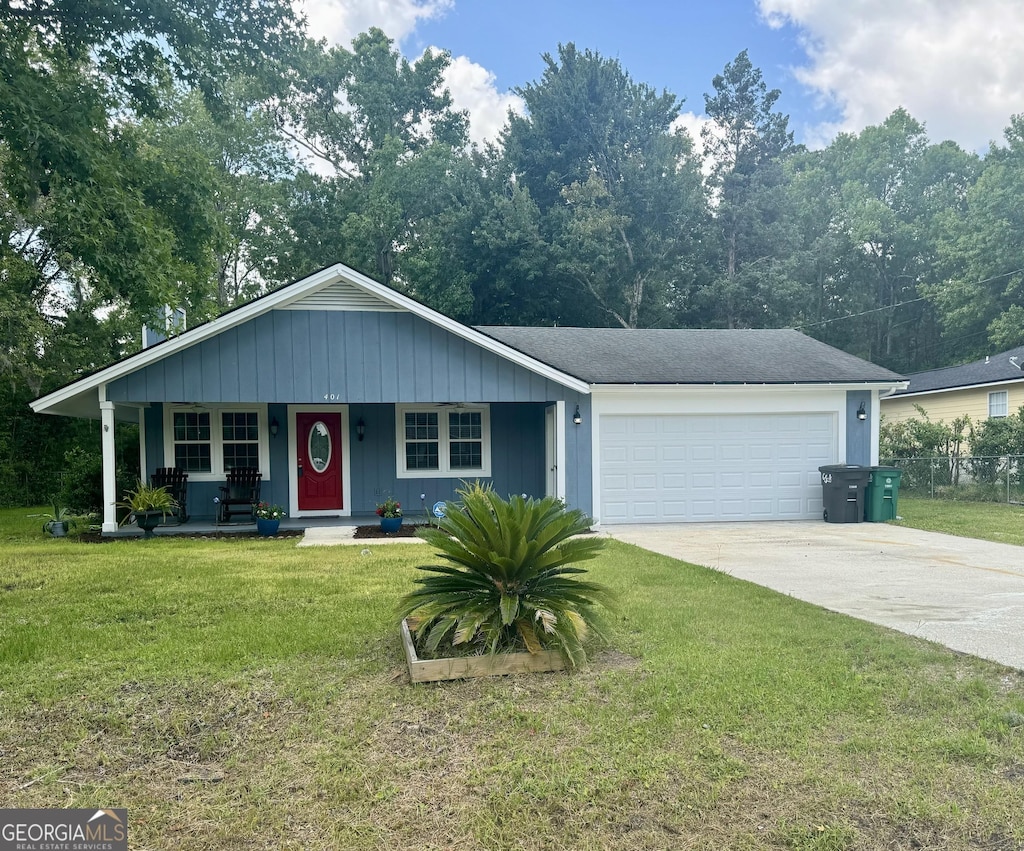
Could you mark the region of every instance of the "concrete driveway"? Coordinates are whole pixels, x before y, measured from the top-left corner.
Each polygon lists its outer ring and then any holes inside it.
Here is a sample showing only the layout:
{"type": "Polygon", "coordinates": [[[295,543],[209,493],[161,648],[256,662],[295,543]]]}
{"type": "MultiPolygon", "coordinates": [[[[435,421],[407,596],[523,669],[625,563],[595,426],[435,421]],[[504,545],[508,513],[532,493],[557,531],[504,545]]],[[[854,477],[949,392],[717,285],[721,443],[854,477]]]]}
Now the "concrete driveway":
{"type": "Polygon", "coordinates": [[[1024,670],[1024,548],[875,523],[841,524],[808,521],[620,526],[602,527],[612,537],[665,555],[712,568],[814,604],[942,644],[954,649],[1024,670]]]}

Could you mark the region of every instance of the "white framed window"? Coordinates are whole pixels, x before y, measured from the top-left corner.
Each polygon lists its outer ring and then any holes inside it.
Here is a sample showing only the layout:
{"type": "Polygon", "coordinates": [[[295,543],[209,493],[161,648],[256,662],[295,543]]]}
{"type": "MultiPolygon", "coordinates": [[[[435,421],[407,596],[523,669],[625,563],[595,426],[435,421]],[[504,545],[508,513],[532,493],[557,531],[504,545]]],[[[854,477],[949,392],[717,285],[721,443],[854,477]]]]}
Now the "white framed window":
{"type": "Polygon", "coordinates": [[[988,394],[988,413],[989,417],[1004,417],[1008,416],[1008,395],[1007,391],[995,391],[988,394]]]}
{"type": "Polygon", "coordinates": [[[264,481],[269,480],[269,446],[266,410],[265,406],[240,405],[210,406],[190,406],[167,404],[164,408],[164,465],[180,468],[188,472],[190,481],[214,481],[223,480],[228,470],[240,467],[256,467],[262,472],[264,481]]]}
{"type": "Polygon", "coordinates": [[[397,478],[467,477],[487,477],[491,475],[489,406],[485,405],[401,405],[396,407],[396,450],[397,478]]]}

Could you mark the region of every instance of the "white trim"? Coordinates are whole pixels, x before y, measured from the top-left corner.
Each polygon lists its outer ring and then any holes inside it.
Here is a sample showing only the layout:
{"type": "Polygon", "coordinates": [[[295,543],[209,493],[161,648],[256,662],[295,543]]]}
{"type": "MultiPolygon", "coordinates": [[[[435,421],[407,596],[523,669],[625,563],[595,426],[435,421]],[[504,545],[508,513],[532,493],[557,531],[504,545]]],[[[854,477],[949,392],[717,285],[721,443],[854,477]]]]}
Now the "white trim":
{"type": "Polygon", "coordinates": [[[396,478],[403,479],[441,478],[457,479],[471,477],[490,478],[491,474],[491,439],[490,404],[473,404],[454,406],[435,404],[395,404],[396,470],[396,478]],[[405,413],[426,412],[438,414],[438,458],[439,466],[438,470],[406,469],[406,445],[404,419],[405,413]],[[449,466],[449,446],[451,441],[447,413],[477,411],[481,413],[481,454],[482,466],[477,469],[464,469],[452,470],[449,466]]]}
{"type": "Polygon", "coordinates": [[[1007,390],[997,390],[989,391],[987,399],[988,418],[1004,418],[1008,417],[1010,413],[1009,408],[1009,395],[1007,390]],[[1001,395],[1005,411],[1001,414],[992,414],[992,408],[993,396],[1001,395]]]}
{"type": "Polygon", "coordinates": [[[335,265],[288,285],[202,325],[140,352],[30,403],[34,412],[42,413],[85,392],[120,378],[277,308],[285,308],[294,302],[342,280],[375,296],[386,303],[407,311],[459,337],[543,377],[587,395],[591,389],[586,382],[562,372],[421,304],[341,264],[335,265]]]}
{"type": "Polygon", "coordinates": [[[545,464],[548,468],[545,472],[545,496],[554,497],[565,501],[566,497],[566,406],[564,400],[559,400],[545,407],[545,464]],[[551,457],[547,457],[550,451],[551,457]]]}
{"type": "Polygon", "coordinates": [[[909,398],[955,392],[958,392],[1024,383],[1024,379],[1013,378],[1004,380],[962,385],[958,386],[928,390],[905,392],[892,396],[888,396],[887,400],[893,402],[909,398]]]}
{"type": "Polygon", "coordinates": [[[556,496],[565,502],[567,492],[566,467],[566,404],[564,400],[558,400],[555,404],[556,450],[557,462],[556,479],[557,489],[556,496]]]}
{"type": "Polygon", "coordinates": [[[348,404],[288,405],[287,419],[288,423],[288,449],[289,517],[351,517],[351,476],[350,467],[352,454],[350,441],[348,404]],[[298,503],[297,447],[296,413],[336,413],[340,415],[340,443],[342,479],[342,509],[307,510],[299,512],[298,503]]]}
{"type": "Polygon", "coordinates": [[[268,406],[264,404],[225,403],[194,405],[178,405],[166,402],[163,406],[163,441],[164,467],[175,467],[173,414],[183,412],[201,412],[210,414],[211,445],[211,469],[209,473],[189,471],[189,482],[219,482],[224,480],[226,473],[224,468],[222,423],[219,416],[224,413],[245,412],[256,412],[258,417],[258,436],[259,468],[262,475],[261,482],[270,482],[272,473],[270,463],[268,406]]]}
{"type": "Polygon", "coordinates": [[[116,532],[118,527],[116,513],[117,492],[116,488],[114,403],[105,401],[105,386],[101,386],[98,394],[100,398],[102,466],[103,513],[102,532],[116,532]]]}
{"type": "Polygon", "coordinates": [[[880,445],[880,434],[881,418],[878,412],[880,411],[880,394],[876,389],[872,394],[870,403],[871,407],[870,423],[871,431],[870,440],[869,461],[870,465],[875,466],[879,465],[880,445]]]}
{"type": "Polygon", "coordinates": [[[773,384],[751,383],[655,384],[591,384],[592,395],[620,393],[641,396],[652,394],[677,394],[697,391],[721,393],[741,391],[745,393],[779,393],[864,390],[887,390],[891,392],[907,386],[909,382],[905,380],[889,382],[834,382],[773,384]]]}

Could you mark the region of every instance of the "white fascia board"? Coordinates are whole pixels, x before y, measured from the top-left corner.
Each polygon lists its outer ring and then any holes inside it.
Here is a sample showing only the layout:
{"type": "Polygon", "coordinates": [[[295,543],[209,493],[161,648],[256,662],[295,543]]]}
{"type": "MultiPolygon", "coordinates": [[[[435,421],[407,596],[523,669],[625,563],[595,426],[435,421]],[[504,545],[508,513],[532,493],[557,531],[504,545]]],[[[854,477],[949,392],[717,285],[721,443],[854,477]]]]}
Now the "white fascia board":
{"type": "Polygon", "coordinates": [[[983,389],[991,387],[1003,387],[1024,382],[1024,375],[1021,378],[957,386],[953,387],[919,391],[913,391],[906,393],[902,393],[898,396],[894,396],[886,397],[894,401],[911,398],[934,395],[953,392],[960,392],[978,389],[983,389]]]}
{"type": "Polygon", "coordinates": [[[519,352],[407,297],[341,264],[335,264],[304,279],[284,287],[192,330],[137,353],[96,373],[29,403],[35,413],[46,413],[53,407],[124,376],[248,321],[273,309],[283,307],[321,288],[339,281],[345,281],[372,293],[380,298],[524,368],[583,394],[591,392],[589,384],[519,352]]]}
{"type": "Polygon", "coordinates": [[[907,386],[908,381],[896,381],[892,382],[857,382],[766,384],[755,383],[747,384],[728,383],[706,384],[600,384],[590,385],[594,396],[634,395],[638,396],[649,395],[698,394],[711,393],[722,395],[740,392],[746,394],[813,393],[827,391],[871,390],[881,392],[894,392],[907,386]]]}

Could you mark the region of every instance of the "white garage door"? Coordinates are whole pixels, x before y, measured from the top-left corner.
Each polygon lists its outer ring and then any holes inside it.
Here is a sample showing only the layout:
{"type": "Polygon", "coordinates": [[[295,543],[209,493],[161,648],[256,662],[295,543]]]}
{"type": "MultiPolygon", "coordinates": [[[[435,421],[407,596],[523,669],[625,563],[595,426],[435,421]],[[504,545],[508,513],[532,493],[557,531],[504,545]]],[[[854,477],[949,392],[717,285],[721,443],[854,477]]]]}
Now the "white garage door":
{"type": "Polygon", "coordinates": [[[600,455],[601,523],[621,523],[795,519],[821,518],[822,506],[819,466],[835,462],[838,438],[835,414],[818,414],[600,416],[600,455]]]}

